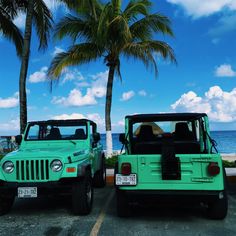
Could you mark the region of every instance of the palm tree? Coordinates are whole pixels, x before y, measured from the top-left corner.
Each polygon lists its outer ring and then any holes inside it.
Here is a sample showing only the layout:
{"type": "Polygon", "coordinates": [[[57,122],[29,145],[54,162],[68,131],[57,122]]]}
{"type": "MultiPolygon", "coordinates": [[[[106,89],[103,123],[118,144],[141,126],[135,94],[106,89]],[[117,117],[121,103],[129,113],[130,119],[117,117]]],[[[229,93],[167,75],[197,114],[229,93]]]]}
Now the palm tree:
{"type": "Polygon", "coordinates": [[[17,15],[16,6],[17,4],[17,8],[20,8],[21,6],[20,4],[16,2],[15,5],[13,1],[4,0],[0,0],[0,32],[3,36],[7,38],[14,43],[17,53],[18,56],[21,56],[22,52],[23,44],[23,39],[22,35],[20,31],[17,27],[13,22],[14,19],[17,15]]]}
{"type": "Polygon", "coordinates": [[[25,7],[24,9],[26,13],[25,31],[24,33],[23,50],[21,64],[19,83],[19,88],[20,110],[20,132],[23,133],[25,129],[27,121],[27,105],[26,84],[26,80],[28,68],[30,52],[30,45],[32,33],[32,28],[33,24],[35,25],[38,38],[39,38],[39,49],[46,49],[49,35],[49,33],[52,27],[52,16],[50,11],[45,4],[43,0],[21,0],[25,7]]]}
{"type": "Polygon", "coordinates": [[[59,39],[69,36],[73,39],[74,43],[67,52],[58,53],[53,59],[48,71],[48,75],[52,82],[60,78],[61,73],[65,67],[84,64],[98,59],[103,57],[105,62],[109,69],[106,96],[105,115],[107,150],[107,155],[111,156],[112,152],[111,117],[110,119],[112,100],[112,93],[113,83],[115,72],[121,79],[120,66],[120,60],[122,57],[138,59],[142,61],[146,67],[153,67],[157,77],[157,65],[155,59],[155,53],[159,54],[165,59],[169,59],[173,62],[176,61],[172,48],[166,43],[162,41],[154,39],[154,33],[165,35],[173,36],[169,19],[163,15],[155,13],[151,15],[150,11],[151,1],[147,0],[136,0],[130,1],[124,10],[121,9],[121,0],[112,0],[104,5],[100,4],[96,1],[95,7],[96,17],[90,10],[78,11],[78,8],[74,6],[74,11],[78,15],[68,15],[59,22],[56,28],[55,36],[59,39]]]}

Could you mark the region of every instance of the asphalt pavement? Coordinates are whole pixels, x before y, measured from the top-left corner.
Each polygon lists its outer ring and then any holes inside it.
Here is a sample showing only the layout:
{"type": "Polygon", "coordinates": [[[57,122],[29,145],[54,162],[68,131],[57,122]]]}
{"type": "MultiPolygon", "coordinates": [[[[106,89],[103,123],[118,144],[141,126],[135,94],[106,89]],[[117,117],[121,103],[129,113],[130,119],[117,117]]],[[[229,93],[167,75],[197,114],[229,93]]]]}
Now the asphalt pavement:
{"type": "Polygon", "coordinates": [[[44,197],[36,199],[17,199],[10,213],[0,217],[0,236],[9,235],[44,235],[48,236],[55,235],[89,235],[93,236],[100,235],[126,235],[124,236],[133,235],[156,235],[173,235],[177,236],[206,235],[213,236],[218,235],[231,236],[236,235],[236,184],[230,184],[229,189],[229,211],[226,219],[218,221],[207,219],[202,208],[197,206],[179,205],[178,203],[171,205],[158,205],[145,207],[143,206],[135,206],[132,215],[128,218],[118,218],[116,214],[115,203],[115,191],[112,186],[108,186],[102,189],[95,189],[94,205],[91,214],[87,216],[75,216],[71,213],[70,206],[70,198],[64,196],[58,197],[44,197]]]}

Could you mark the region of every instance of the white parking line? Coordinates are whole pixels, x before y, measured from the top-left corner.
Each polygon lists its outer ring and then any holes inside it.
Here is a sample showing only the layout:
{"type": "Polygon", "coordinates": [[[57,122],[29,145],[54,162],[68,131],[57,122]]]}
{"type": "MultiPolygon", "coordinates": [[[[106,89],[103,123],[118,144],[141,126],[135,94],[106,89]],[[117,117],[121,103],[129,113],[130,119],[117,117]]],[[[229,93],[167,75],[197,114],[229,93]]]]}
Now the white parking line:
{"type": "Polygon", "coordinates": [[[90,236],[97,236],[99,232],[101,226],[103,222],[105,217],[106,211],[114,195],[114,190],[111,191],[113,192],[111,192],[105,205],[102,209],[90,233],[90,236]]]}

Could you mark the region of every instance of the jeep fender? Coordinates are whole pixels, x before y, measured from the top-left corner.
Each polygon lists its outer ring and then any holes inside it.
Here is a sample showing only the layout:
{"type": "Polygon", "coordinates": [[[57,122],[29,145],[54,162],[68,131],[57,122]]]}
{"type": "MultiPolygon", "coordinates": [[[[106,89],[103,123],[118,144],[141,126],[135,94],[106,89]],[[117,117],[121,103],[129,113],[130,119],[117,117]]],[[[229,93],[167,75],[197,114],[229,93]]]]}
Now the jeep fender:
{"type": "Polygon", "coordinates": [[[92,173],[91,164],[85,163],[83,164],[79,164],[77,168],[77,177],[80,177],[85,176],[86,172],[89,171],[91,172],[92,175],[92,173]]]}
{"type": "Polygon", "coordinates": [[[101,153],[100,162],[100,169],[102,169],[103,165],[103,158],[105,162],[105,156],[104,152],[101,153]]]}

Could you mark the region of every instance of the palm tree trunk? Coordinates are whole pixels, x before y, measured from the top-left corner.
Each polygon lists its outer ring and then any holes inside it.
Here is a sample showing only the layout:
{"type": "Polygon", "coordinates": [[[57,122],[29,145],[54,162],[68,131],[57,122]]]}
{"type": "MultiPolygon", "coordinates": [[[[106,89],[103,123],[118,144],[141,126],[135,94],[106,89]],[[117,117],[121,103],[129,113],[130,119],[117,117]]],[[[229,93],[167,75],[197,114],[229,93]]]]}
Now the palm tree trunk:
{"type": "Polygon", "coordinates": [[[109,72],[107,85],[106,96],[105,116],[106,134],[106,143],[107,157],[111,157],[112,155],[112,140],[111,123],[111,118],[110,116],[111,112],[112,98],[112,94],[113,82],[114,78],[115,66],[114,64],[110,64],[109,67],[109,72]]]}
{"type": "Polygon", "coordinates": [[[19,90],[20,110],[20,129],[21,135],[24,131],[27,123],[27,103],[26,84],[26,80],[28,68],[29,59],[30,47],[31,38],[32,24],[34,5],[34,0],[29,0],[28,3],[26,19],[25,30],[24,38],[23,53],[21,64],[20,74],[19,83],[19,90]]]}

